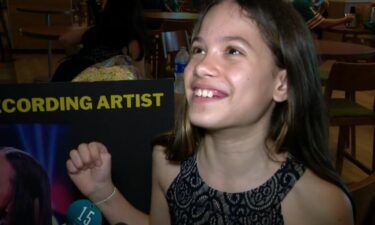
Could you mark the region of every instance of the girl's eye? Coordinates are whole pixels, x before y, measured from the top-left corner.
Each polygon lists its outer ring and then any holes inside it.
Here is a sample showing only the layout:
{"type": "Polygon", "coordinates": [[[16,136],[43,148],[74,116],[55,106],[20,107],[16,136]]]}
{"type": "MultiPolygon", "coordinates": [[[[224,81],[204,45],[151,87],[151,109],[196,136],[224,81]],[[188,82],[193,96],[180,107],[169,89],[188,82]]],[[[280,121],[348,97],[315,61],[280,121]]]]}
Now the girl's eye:
{"type": "Polygon", "coordinates": [[[191,50],[191,53],[194,54],[204,54],[204,50],[203,49],[199,47],[195,47],[193,46],[191,50]]]}
{"type": "Polygon", "coordinates": [[[227,54],[234,55],[238,55],[242,54],[238,49],[230,47],[231,48],[228,48],[227,52],[229,53],[227,54]]]}

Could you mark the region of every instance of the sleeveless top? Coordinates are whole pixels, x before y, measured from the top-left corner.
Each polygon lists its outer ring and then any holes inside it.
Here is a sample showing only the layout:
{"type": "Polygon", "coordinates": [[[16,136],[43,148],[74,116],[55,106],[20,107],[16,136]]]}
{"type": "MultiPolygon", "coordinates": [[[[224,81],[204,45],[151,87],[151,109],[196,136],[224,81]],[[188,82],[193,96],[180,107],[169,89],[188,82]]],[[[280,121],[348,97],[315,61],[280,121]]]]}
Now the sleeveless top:
{"type": "Polygon", "coordinates": [[[201,178],[198,171],[196,161],[196,155],[193,155],[185,161],[181,162],[180,172],[169,187],[166,194],[172,225],[204,224],[217,225],[247,225],[251,224],[262,225],[267,225],[284,224],[283,217],[281,213],[281,202],[297,181],[301,177],[305,170],[305,166],[293,157],[289,155],[272,177],[258,187],[248,191],[235,193],[222,192],[209,187],[201,178]]]}

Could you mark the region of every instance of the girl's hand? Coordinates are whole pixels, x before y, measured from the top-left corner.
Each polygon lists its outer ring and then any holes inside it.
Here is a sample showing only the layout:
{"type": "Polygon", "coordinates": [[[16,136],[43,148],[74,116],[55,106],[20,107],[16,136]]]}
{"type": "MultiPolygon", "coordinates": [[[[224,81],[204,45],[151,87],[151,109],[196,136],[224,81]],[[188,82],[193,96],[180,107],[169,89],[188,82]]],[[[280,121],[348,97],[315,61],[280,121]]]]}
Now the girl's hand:
{"type": "Polygon", "coordinates": [[[71,179],[80,191],[84,195],[91,199],[94,203],[104,199],[112,193],[114,186],[111,177],[111,156],[104,145],[98,142],[92,142],[90,143],[81,143],[77,149],[70,150],[70,159],[66,163],[68,173],[71,179]]]}

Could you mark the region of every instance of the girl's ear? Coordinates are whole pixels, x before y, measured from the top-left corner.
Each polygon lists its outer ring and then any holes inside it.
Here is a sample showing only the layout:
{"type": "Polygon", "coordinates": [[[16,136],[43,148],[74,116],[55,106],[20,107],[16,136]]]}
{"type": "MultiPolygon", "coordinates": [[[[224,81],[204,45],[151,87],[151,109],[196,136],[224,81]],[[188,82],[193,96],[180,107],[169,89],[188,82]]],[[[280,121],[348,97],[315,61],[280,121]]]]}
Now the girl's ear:
{"type": "Polygon", "coordinates": [[[273,100],[277,102],[282,102],[288,99],[288,82],[287,73],[285,69],[284,69],[277,71],[275,83],[275,87],[273,95],[273,100]]]}

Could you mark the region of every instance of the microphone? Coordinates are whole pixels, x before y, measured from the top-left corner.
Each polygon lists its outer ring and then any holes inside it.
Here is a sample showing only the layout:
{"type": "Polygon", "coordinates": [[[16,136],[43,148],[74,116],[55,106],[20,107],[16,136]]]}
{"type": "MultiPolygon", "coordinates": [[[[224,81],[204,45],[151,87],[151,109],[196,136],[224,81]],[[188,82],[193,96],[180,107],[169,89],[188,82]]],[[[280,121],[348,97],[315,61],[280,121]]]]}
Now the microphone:
{"type": "Polygon", "coordinates": [[[90,201],[86,199],[83,199],[75,201],[68,207],[67,216],[67,224],[70,225],[102,225],[102,215],[98,207],[97,207],[90,201]]]}

